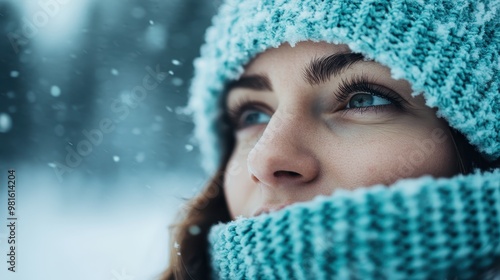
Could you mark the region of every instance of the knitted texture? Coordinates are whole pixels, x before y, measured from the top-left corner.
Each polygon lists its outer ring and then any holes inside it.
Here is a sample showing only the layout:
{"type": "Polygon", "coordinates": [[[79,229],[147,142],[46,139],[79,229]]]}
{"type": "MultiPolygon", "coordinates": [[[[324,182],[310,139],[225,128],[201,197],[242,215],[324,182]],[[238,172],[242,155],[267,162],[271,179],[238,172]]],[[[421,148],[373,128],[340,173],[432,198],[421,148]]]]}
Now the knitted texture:
{"type": "Polygon", "coordinates": [[[497,279],[490,267],[495,263],[500,265],[500,169],[490,173],[474,174],[447,179],[434,179],[430,177],[401,180],[389,188],[380,185],[351,191],[338,190],[331,196],[318,196],[312,201],[295,204],[276,212],[252,218],[240,218],[230,223],[213,226],[209,234],[210,253],[212,257],[213,279],[392,279],[497,279]]]}
{"type": "Polygon", "coordinates": [[[358,52],[390,68],[393,78],[404,78],[411,83],[414,95],[423,93],[428,107],[438,107],[438,116],[443,116],[451,126],[460,131],[489,159],[500,158],[500,115],[499,72],[500,64],[499,47],[500,43],[498,10],[500,5],[499,0],[407,0],[384,1],[362,0],[228,0],[221,7],[206,34],[206,43],[201,50],[201,57],[195,60],[195,75],[190,89],[191,95],[188,107],[192,112],[195,125],[195,135],[199,140],[205,169],[211,174],[220,162],[218,135],[220,110],[219,102],[228,81],[236,79],[243,73],[245,65],[259,53],[288,41],[292,45],[300,41],[321,41],[347,44],[353,52],[358,52]]]}

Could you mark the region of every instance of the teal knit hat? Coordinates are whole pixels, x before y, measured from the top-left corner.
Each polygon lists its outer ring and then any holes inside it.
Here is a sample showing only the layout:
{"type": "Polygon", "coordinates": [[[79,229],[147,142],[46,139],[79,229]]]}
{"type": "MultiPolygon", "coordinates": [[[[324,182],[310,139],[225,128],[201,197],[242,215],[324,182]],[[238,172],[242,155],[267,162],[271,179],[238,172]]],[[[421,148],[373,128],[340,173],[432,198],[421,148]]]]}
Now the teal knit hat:
{"type": "Polygon", "coordinates": [[[348,45],[350,49],[389,67],[393,78],[403,78],[411,83],[414,94],[423,93],[428,107],[438,107],[438,115],[444,117],[452,127],[463,133],[474,146],[489,160],[500,158],[500,112],[499,75],[500,64],[499,47],[500,43],[498,10],[500,5],[499,0],[400,0],[394,1],[346,0],[228,0],[221,7],[206,34],[206,44],[201,47],[201,57],[195,60],[195,75],[190,89],[191,95],[188,107],[193,114],[195,125],[195,135],[199,142],[205,170],[212,173],[220,162],[220,100],[225,86],[229,81],[237,79],[244,71],[244,66],[259,53],[288,41],[292,46],[297,42],[309,40],[348,45]]]}

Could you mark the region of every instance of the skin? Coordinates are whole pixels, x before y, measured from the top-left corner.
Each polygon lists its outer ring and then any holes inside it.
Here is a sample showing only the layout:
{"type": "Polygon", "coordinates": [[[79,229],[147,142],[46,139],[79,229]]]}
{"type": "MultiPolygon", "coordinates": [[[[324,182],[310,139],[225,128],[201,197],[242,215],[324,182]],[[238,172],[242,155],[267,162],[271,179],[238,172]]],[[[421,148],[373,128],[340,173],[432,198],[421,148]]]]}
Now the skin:
{"type": "Polygon", "coordinates": [[[272,89],[258,89],[243,87],[234,87],[228,93],[226,100],[227,106],[230,110],[243,101],[259,102],[257,106],[247,109],[234,128],[236,143],[225,173],[224,194],[233,220],[239,216],[250,217],[261,212],[271,212],[293,203],[311,200],[318,195],[329,195],[338,189],[352,189],[380,184],[389,185],[401,178],[411,178],[429,175],[436,177],[449,177],[459,172],[456,162],[458,158],[446,121],[436,116],[436,110],[426,106],[422,94],[412,98],[411,86],[407,81],[391,79],[390,69],[373,61],[362,61],[351,65],[338,75],[332,75],[323,82],[311,85],[304,78],[304,70],[312,59],[350,51],[347,46],[322,43],[302,42],[292,47],[287,44],[269,50],[259,55],[246,66],[243,77],[259,75],[267,77],[272,89]],[[355,111],[346,107],[352,97],[366,92],[353,92],[345,102],[339,102],[334,95],[342,81],[362,74],[369,82],[385,88],[397,94],[404,100],[404,110],[399,110],[386,99],[376,99],[386,105],[377,110],[355,111]]]}

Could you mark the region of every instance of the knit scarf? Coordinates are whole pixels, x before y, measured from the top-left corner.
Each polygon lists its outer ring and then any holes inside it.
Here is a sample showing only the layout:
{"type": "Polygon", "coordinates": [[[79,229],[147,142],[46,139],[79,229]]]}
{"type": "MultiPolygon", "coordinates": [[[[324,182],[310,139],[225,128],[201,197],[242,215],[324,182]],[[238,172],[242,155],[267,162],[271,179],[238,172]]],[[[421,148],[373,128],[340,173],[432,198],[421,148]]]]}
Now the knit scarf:
{"type": "Polygon", "coordinates": [[[380,185],[352,190],[337,190],[330,196],[319,196],[311,201],[293,204],[279,211],[250,218],[239,218],[234,221],[213,226],[209,233],[208,240],[213,279],[399,279],[499,279],[500,273],[496,269],[500,263],[500,169],[490,172],[477,172],[467,175],[458,175],[452,178],[434,178],[427,176],[415,179],[402,179],[388,187],[380,185]]]}

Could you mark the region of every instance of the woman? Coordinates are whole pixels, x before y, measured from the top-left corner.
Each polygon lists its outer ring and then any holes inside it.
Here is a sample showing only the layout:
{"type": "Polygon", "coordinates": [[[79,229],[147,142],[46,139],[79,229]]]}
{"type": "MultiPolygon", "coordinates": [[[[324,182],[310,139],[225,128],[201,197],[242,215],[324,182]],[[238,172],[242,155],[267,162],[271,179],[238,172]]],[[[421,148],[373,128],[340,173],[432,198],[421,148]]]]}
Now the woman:
{"type": "Polygon", "coordinates": [[[189,106],[193,111],[205,168],[215,175],[205,189],[189,203],[180,223],[173,226],[171,263],[163,279],[407,279],[473,279],[500,276],[495,269],[500,262],[500,153],[499,42],[498,1],[369,1],[309,0],[305,1],[235,0],[222,5],[209,30],[199,59],[195,63],[196,72],[189,106]]]}

